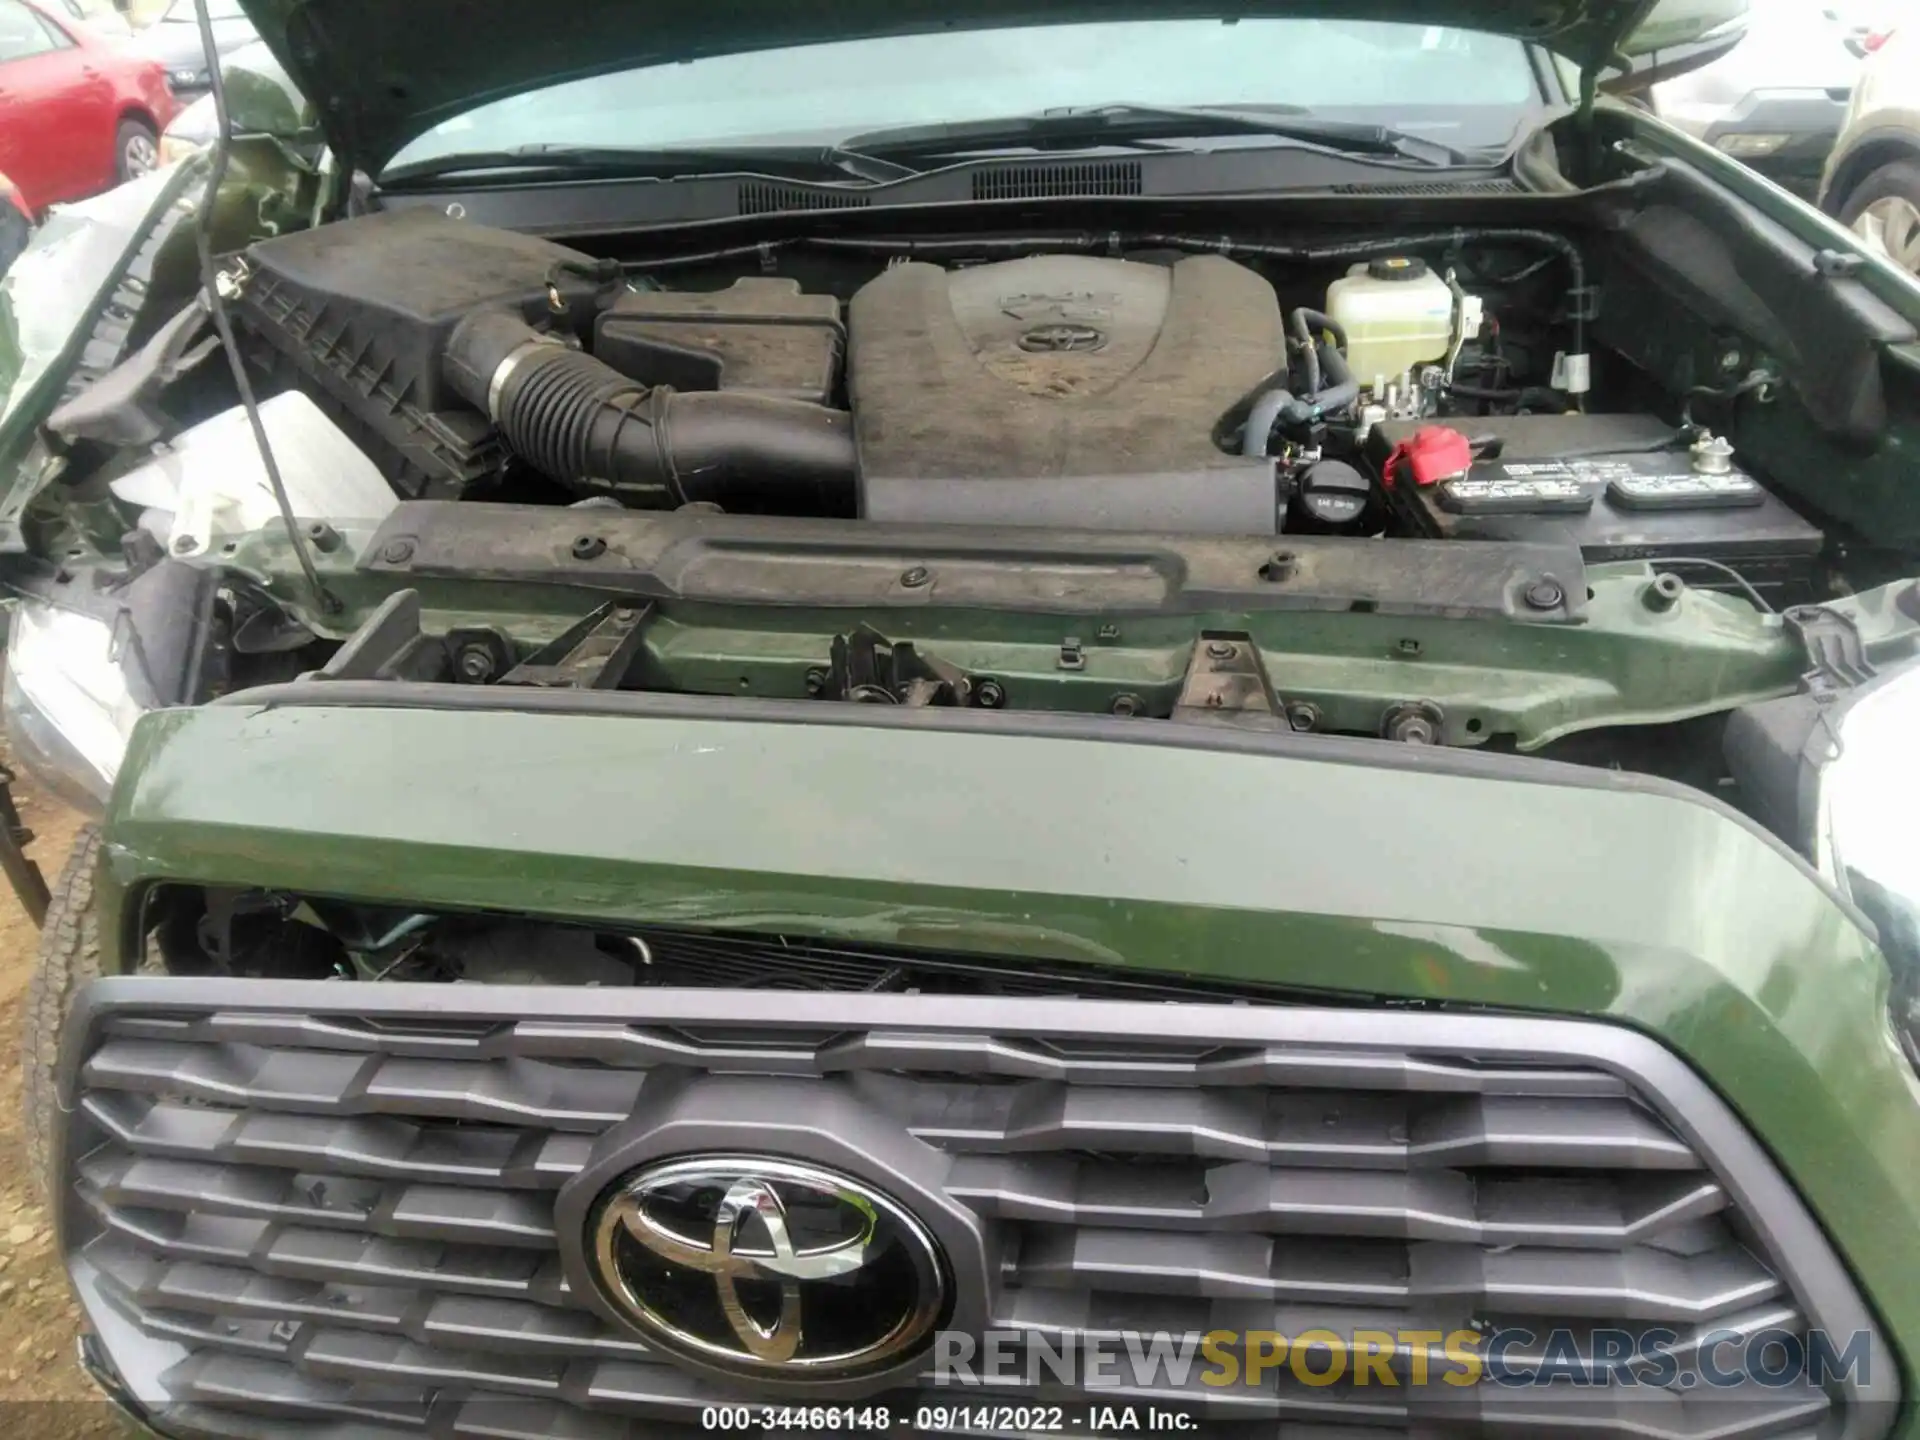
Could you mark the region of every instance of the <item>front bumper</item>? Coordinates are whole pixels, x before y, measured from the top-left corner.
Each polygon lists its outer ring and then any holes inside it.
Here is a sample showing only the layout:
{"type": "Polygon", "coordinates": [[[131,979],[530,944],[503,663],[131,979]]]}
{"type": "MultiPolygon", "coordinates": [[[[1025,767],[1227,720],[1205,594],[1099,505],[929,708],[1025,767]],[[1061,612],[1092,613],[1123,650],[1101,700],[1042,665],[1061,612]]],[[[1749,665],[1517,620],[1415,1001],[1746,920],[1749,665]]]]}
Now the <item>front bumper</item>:
{"type": "MultiPolygon", "coordinates": [[[[1495,757],[1293,735],[1088,719],[722,702],[633,694],[496,693],[334,681],[147,717],[138,729],[110,810],[102,930],[128,970],[140,893],[152,881],[263,886],[436,907],[504,910],[600,923],[715,927],[1068,962],[1317,992],[1334,1006],[1385,997],[1421,1008],[1587,1017],[1644,1035],[1725,1098],[1807,1206],[1906,1367],[1920,1340],[1920,1295],[1907,1281],[1920,1223],[1920,1092],[1886,1024],[1887,965],[1854,916],[1774,840],[1695,792],[1640,779],[1495,757]]],[[[496,995],[530,1014],[562,991],[496,995]]]]}

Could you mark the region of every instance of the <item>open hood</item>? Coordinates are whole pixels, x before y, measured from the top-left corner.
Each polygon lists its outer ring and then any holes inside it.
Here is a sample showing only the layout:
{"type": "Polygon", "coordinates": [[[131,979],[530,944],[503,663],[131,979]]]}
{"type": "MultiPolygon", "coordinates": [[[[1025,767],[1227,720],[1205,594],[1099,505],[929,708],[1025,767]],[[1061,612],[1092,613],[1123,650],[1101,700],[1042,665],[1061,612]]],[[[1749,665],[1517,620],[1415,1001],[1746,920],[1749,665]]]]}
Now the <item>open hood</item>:
{"type": "MultiPolygon", "coordinates": [[[[479,104],[588,75],[733,52],[948,29],[1130,19],[1288,16],[1436,23],[1508,34],[1543,44],[1584,66],[1600,66],[1617,55],[1624,39],[1658,3],[1663,12],[1676,0],[821,0],[775,5],[762,0],[564,0],[556,5],[514,0],[243,0],[246,9],[302,90],[315,101],[330,140],[340,154],[361,168],[375,169],[431,126],[479,104]]],[[[1678,0],[1684,9],[1725,8],[1730,0],[1678,0]]]]}

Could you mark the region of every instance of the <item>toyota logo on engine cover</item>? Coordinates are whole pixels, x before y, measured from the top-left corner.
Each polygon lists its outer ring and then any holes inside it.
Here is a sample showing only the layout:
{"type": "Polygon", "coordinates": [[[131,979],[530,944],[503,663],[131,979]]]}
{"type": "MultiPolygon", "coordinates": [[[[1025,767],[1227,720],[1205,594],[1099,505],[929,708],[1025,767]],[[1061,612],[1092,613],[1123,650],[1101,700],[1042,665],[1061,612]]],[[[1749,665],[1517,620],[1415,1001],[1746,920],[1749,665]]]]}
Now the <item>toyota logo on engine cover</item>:
{"type": "Polygon", "coordinates": [[[1097,328],[1081,324],[1060,323],[1039,326],[1028,330],[1019,336],[1017,343],[1025,351],[1041,353],[1081,353],[1100,350],[1107,342],[1107,336],[1097,328]]]}
{"type": "Polygon", "coordinates": [[[894,1201],[851,1176],[796,1162],[745,1155],[665,1161],[633,1172],[611,1186],[595,1209],[590,1254],[607,1299],[651,1346],[749,1376],[792,1381],[844,1381],[894,1366],[928,1342],[947,1309],[946,1267],[927,1228],[894,1201]]]}

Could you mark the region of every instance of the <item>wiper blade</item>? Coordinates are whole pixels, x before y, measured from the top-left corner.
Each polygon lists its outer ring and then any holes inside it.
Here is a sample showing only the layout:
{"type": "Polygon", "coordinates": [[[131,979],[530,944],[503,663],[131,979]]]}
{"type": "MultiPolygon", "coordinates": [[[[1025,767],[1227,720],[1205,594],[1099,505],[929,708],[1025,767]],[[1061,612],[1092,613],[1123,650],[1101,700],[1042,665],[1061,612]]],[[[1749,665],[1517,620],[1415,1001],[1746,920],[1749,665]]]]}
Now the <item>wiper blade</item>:
{"type": "Polygon", "coordinates": [[[560,175],[572,178],[663,178],[743,172],[806,180],[853,178],[868,183],[883,183],[913,176],[921,172],[897,161],[860,154],[844,147],[803,146],[683,147],[593,147],[535,144],[500,150],[461,152],[391,167],[379,177],[383,186],[455,176],[530,178],[560,175]]]}
{"type": "Polygon", "coordinates": [[[1133,145],[1156,140],[1248,135],[1278,138],[1349,154],[1401,158],[1441,166],[1475,163],[1476,157],[1439,142],[1391,127],[1319,117],[1300,107],[1280,106],[1245,110],[1208,107],[1178,107],[1119,103],[1063,109],[991,120],[908,126],[859,134],[843,141],[844,149],[883,158],[948,156],[974,150],[1015,147],[1045,148],[1079,144],[1133,145]]]}

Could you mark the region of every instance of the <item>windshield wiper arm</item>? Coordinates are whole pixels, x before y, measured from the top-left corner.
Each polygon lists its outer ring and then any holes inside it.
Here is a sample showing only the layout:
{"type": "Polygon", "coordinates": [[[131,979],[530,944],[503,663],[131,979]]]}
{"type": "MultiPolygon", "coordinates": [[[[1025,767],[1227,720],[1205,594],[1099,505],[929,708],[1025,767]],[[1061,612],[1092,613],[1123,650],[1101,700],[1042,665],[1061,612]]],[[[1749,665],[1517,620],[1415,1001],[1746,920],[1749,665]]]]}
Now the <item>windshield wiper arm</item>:
{"type": "Polygon", "coordinates": [[[1250,110],[1123,103],[1063,109],[989,120],[899,127],[852,136],[842,143],[847,150],[882,158],[947,156],[972,150],[1018,146],[1040,148],[1078,144],[1133,144],[1148,140],[1233,135],[1265,136],[1318,146],[1344,153],[1402,158],[1441,166],[1473,163],[1475,157],[1443,143],[1387,126],[1319,117],[1300,107],[1275,107],[1250,110]]]}
{"type": "Polygon", "coordinates": [[[869,183],[884,183],[917,175],[920,171],[894,160],[860,154],[841,146],[662,147],[594,147],[534,144],[507,149],[456,153],[391,167],[380,176],[383,185],[461,175],[513,174],[519,176],[563,175],[575,178],[664,178],[744,172],[807,180],[848,177],[869,183]]]}

